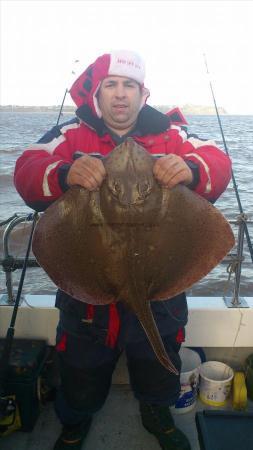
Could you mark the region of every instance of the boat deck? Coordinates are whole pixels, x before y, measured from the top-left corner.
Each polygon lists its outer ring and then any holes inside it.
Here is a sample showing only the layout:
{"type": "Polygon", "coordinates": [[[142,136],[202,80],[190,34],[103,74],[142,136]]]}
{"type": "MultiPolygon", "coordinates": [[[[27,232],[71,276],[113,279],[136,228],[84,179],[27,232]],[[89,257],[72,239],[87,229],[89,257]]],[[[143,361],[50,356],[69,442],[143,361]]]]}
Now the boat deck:
{"type": "MultiPolygon", "coordinates": [[[[227,308],[221,298],[193,298],[189,299],[189,321],[187,325],[187,336],[186,345],[196,347],[201,346],[206,354],[207,360],[216,360],[224,361],[236,370],[240,370],[247,356],[253,353],[253,297],[247,298],[249,308],[227,308]]],[[[159,444],[156,439],[143,428],[138,409],[138,403],[133,396],[128,379],[125,360],[121,358],[113,377],[113,381],[109,396],[103,408],[96,414],[90,431],[81,450],[160,450],[159,444]]],[[[20,306],[15,331],[15,336],[29,338],[48,339],[50,345],[54,345],[55,330],[58,319],[58,312],[54,306],[54,296],[26,296],[26,301],[20,306]]],[[[41,408],[41,412],[33,432],[15,432],[9,436],[0,438],[0,450],[52,450],[61,428],[54,412],[53,403],[49,402],[41,408]]],[[[190,412],[174,416],[176,424],[188,436],[193,450],[200,450],[195,422],[196,411],[206,409],[213,409],[199,401],[195,409],[190,412]]],[[[5,337],[12,311],[12,306],[2,306],[0,317],[0,336],[5,337]]],[[[248,402],[248,410],[253,413],[253,402],[248,402]]],[[[229,403],[227,408],[232,409],[229,403]]]]}
{"type": "MultiPolygon", "coordinates": [[[[138,409],[138,403],[133,396],[130,386],[121,384],[116,385],[112,385],[110,393],[104,407],[96,414],[89,434],[83,444],[82,450],[160,450],[157,440],[142,427],[141,421],[138,409]]],[[[43,406],[39,418],[33,431],[29,433],[21,432],[16,432],[9,436],[1,438],[0,447],[3,450],[52,450],[55,441],[60,431],[60,425],[55,415],[52,401],[43,406]]],[[[192,450],[200,450],[195,422],[195,417],[196,411],[212,408],[198,401],[195,409],[184,414],[174,414],[175,422],[188,437],[191,443],[192,450]]],[[[248,410],[253,412],[253,403],[249,401],[248,410]]],[[[232,407],[228,405],[229,410],[232,407]]]]}
{"type": "MultiPolygon", "coordinates": [[[[157,450],[160,448],[155,438],[146,431],[142,426],[138,408],[138,403],[133,396],[129,385],[113,385],[107,400],[102,410],[96,414],[89,434],[83,446],[83,450],[157,450]]],[[[4,450],[52,450],[55,441],[60,430],[60,425],[55,415],[52,402],[43,406],[40,416],[33,431],[29,433],[17,432],[9,436],[2,438],[0,447],[4,450]]],[[[196,411],[195,410],[185,414],[175,415],[175,420],[191,441],[192,445],[192,450],[199,450],[199,448],[194,416],[196,411]]]]}

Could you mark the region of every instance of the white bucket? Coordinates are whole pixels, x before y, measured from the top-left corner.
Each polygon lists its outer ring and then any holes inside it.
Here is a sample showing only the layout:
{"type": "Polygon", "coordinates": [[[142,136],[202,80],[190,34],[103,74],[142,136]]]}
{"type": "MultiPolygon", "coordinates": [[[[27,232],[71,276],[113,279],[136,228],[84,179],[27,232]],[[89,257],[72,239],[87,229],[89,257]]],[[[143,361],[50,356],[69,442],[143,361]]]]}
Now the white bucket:
{"type": "Polygon", "coordinates": [[[182,363],[180,378],[181,389],[179,398],[176,403],[174,409],[173,407],[173,412],[180,414],[185,413],[190,411],[194,408],[196,404],[198,384],[199,382],[199,367],[201,364],[201,358],[197,352],[186,347],[181,347],[179,353],[182,363]]]}
{"type": "Polygon", "coordinates": [[[213,406],[222,406],[226,404],[226,401],[230,393],[234,372],[232,368],[225,364],[221,362],[215,361],[207,361],[200,366],[200,386],[199,393],[201,401],[206,404],[213,406]]]}

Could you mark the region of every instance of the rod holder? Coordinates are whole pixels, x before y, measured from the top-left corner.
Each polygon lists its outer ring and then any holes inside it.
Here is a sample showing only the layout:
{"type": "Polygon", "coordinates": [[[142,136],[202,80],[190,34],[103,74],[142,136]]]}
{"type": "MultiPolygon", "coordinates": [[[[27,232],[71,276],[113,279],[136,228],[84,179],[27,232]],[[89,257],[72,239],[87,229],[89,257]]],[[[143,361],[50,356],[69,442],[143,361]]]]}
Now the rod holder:
{"type": "Polygon", "coordinates": [[[237,250],[236,259],[235,274],[235,278],[234,289],[232,298],[228,297],[224,297],[224,301],[227,307],[232,308],[245,308],[249,307],[247,303],[244,298],[240,297],[240,290],[241,270],[243,258],[243,253],[244,239],[246,224],[248,217],[244,214],[240,214],[237,218],[236,222],[235,222],[238,226],[238,237],[237,250]]]}

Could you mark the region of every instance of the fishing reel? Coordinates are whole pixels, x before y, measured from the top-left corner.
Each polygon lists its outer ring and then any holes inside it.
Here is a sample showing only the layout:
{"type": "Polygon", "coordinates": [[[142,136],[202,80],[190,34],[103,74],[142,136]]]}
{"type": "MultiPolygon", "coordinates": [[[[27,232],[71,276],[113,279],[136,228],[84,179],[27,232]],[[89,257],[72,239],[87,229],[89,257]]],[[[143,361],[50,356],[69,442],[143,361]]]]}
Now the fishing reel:
{"type": "Polygon", "coordinates": [[[21,422],[18,405],[16,401],[15,396],[12,395],[8,396],[1,396],[0,399],[0,436],[5,436],[21,428],[21,422]]]}

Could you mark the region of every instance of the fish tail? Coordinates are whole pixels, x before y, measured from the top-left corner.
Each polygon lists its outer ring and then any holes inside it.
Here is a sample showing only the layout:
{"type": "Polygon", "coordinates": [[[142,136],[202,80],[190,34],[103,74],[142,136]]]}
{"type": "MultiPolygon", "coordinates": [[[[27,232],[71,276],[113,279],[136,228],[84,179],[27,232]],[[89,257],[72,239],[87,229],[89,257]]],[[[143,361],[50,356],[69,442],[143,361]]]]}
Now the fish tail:
{"type": "Polygon", "coordinates": [[[178,371],[172,362],[167,353],[162,340],[159,333],[157,326],[152,313],[149,302],[144,302],[142,306],[142,311],[135,311],[135,315],[136,314],[141,324],[156,355],[159,361],[167,370],[176,375],[180,375],[178,371]]]}

